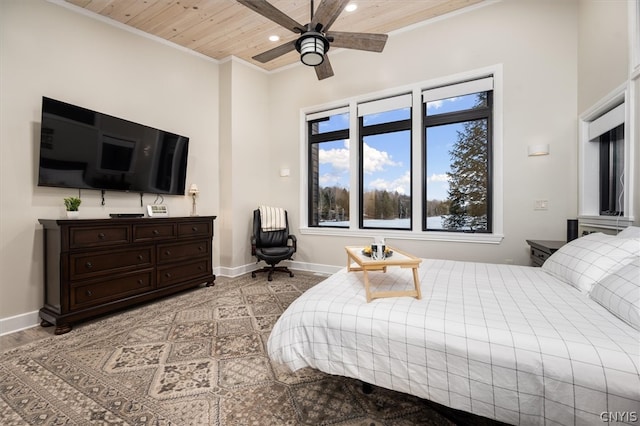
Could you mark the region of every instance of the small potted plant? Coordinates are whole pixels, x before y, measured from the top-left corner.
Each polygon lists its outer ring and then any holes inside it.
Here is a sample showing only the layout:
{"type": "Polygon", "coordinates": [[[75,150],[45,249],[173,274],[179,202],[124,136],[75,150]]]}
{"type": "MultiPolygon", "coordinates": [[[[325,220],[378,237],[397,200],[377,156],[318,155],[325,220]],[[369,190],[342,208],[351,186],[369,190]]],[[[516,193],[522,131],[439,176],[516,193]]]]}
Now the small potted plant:
{"type": "Polygon", "coordinates": [[[67,213],[67,217],[70,218],[76,218],[80,215],[78,210],[81,203],[81,199],[77,197],[66,197],[68,198],[64,198],[64,202],[67,213]]]}

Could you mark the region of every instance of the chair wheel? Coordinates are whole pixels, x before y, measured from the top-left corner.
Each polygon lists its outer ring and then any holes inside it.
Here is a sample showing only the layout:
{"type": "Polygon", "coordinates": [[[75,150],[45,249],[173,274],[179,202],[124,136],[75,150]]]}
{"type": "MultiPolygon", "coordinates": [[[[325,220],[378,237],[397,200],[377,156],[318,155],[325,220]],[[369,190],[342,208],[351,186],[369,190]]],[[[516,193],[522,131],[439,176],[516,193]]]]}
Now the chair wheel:
{"type": "Polygon", "coordinates": [[[294,277],[294,276],[293,272],[289,272],[290,277],[294,277]]]}
{"type": "Polygon", "coordinates": [[[252,278],[256,278],[256,273],[254,272],[251,273],[252,278]]]}

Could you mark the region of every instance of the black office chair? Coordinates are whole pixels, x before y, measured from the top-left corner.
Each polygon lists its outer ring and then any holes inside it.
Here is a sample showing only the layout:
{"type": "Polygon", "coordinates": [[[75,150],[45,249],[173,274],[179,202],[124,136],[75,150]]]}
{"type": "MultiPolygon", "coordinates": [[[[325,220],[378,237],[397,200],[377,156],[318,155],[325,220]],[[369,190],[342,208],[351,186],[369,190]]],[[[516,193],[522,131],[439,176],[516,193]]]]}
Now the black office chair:
{"type": "Polygon", "coordinates": [[[285,266],[275,266],[283,260],[291,260],[297,248],[297,241],[295,235],[289,234],[288,218],[286,210],[284,211],[285,229],[263,231],[262,227],[260,209],[256,209],[253,213],[253,233],[251,239],[251,246],[252,254],[258,259],[257,262],[264,261],[269,265],[252,272],[252,277],[255,278],[258,272],[268,272],[268,281],[272,281],[272,276],[275,271],[287,272],[291,278],[295,275],[285,266]]]}

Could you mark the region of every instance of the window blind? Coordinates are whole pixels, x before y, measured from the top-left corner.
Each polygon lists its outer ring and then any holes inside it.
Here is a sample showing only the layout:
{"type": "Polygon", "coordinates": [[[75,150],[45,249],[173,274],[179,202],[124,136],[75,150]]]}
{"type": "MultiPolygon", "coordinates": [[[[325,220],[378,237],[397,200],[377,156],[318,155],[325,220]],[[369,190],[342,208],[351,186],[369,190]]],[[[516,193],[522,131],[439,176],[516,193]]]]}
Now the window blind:
{"type": "Polygon", "coordinates": [[[604,114],[589,123],[589,140],[593,140],[624,123],[625,119],[625,104],[623,103],[604,114]]]}
{"type": "Polygon", "coordinates": [[[474,80],[452,85],[434,88],[425,90],[422,92],[423,102],[426,103],[432,101],[467,95],[486,91],[493,90],[493,77],[491,76],[485,78],[474,80]]]}

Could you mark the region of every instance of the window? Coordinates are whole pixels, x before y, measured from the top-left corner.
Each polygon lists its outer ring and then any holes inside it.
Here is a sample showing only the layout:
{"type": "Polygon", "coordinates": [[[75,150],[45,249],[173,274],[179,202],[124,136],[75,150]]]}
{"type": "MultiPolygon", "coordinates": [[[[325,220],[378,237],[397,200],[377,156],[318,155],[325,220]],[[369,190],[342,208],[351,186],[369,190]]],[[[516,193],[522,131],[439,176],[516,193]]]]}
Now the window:
{"type": "Polygon", "coordinates": [[[411,94],[361,104],[358,106],[360,142],[359,147],[359,185],[362,189],[359,193],[360,228],[411,229],[411,213],[412,209],[411,188],[411,94]]]}
{"type": "Polygon", "coordinates": [[[423,94],[424,155],[423,159],[424,181],[424,202],[423,231],[483,232],[492,232],[491,174],[492,78],[488,78],[426,91],[423,94]]]}
{"type": "Polygon", "coordinates": [[[383,236],[399,238],[498,243],[502,238],[502,219],[501,114],[502,102],[499,90],[494,89],[494,80],[500,81],[501,67],[496,66],[395,90],[386,90],[379,97],[369,96],[346,101],[339,107],[329,107],[304,113],[305,146],[302,159],[307,168],[301,187],[305,220],[301,232],[322,235],[383,236]]]}
{"type": "Polygon", "coordinates": [[[621,125],[603,134],[599,137],[600,151],[600,165],[599,169],[600,183],[600,215],[606,215],[623,216],[624,194],[623,178],[624,172],[624,126],[621,125]]]}
{"type": "Polygon", "coordinates": [[[598,156],[598,211],[601,216],[624,216],[624,158],[624,132],[625,104],[620,104],[589,123],[589,134],[590,144],[595,144],[597,148],[593,150],[598,156]]]}
{"type": "Polygon", "coordinates": [[[309,215],[308,222],[310,226],[348,227],[350,210],[349,190],[350,180],[349,153],[349,114],[347,108],[334,110],[307,116],[309,149],[308,160],[309,204],[308,211],[309,215]]]}

